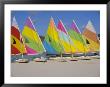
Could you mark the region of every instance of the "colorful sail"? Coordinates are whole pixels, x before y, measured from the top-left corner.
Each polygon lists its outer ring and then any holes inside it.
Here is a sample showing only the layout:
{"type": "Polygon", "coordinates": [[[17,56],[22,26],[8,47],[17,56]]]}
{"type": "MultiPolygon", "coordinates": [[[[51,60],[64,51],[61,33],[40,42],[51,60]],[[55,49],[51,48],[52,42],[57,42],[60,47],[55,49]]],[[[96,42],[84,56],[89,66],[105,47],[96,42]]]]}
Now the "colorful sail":
{"type": "Polygon", "coordinates": [[[46,50],[48,54],[55,54],[62,53],[63,52],[63,48],[60,43],[59,38],[58,32],[54,22],[53,18],[51,17],[50,21],[47,32],[45,36],[44,42],[43,43],[46,50]]]}
{"type": "Polygon", "coordinates": [[[85,40],[86,43],[89,48],[90,52],[99,51],[100,45],[100,43],[97,35],[94,27],[91,21],[88,21],[88,23],[85,28],[82,34],[84,36],[85,40]]]}
{"type": "Polygon", "coordinates": [[[36,31],[36,30],[33,24],[31,19],[29,18],[31,17],[28,17],[25,24],[24,28],[22,32],[23,40],[24,38],[25,45],[27,52],[28,55],[32,55],[39,54],[45,52],[45,49],[38,34],[36,31]]]}
{"type": "Polygon", "coordinates": [[[21,34],[20,33],[17,22],[16,21],[15,16],[12,21],[11,32],[11,54],[22,54],[26,53],[25,45],[24,45],[21,34]]]}
{"type": "Polygon", "coordinates": [[[67,31],[61,20],[59,20],[57,30],[58,28],[60,42],[64,49],[64,53],[75,53],[76,50],[74,44],[69,36],[67,31]]]}
{"type": "Polygon", "coordinates": [[[68,31],[69,34],[71,38],[74,43],[74,44],[77,49],[77,51],[75,52],[82,53],[88,52],[88,49],[85,42],[84,41],[80,31],[74,20],[73,21],[71,25],[71,27],[68,31]]]}

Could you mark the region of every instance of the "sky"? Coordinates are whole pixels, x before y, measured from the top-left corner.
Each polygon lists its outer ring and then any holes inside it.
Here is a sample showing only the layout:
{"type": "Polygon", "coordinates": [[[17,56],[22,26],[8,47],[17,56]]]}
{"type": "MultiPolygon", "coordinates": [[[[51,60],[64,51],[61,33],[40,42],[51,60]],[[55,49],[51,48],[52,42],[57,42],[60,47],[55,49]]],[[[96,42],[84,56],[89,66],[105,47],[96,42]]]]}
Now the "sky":
{"type": "Polygon", "coordinates": [[[101,33],[100,32],[100,11],[12,11],[11,14],[11,21],[12,23],[12,18],[15,17],[19,27],[20,31],[22,31],[26,20],[28,16],[29,17],[30,17],[33,22],[37,32],[40,36],[44,36],[45,35],[48,28],[49,22],[51,17],[53,17],[56,27],[58,24],[59,19],[62,20],[62,21],[65,26],[67,30],[71,28],[70,27],[72,23],[73,19],[75,21],[78,27],[81,32],[85,29],[84,28],[87,24],[90,19],[93,25],[96,30],[97,34],[101,33]]]}

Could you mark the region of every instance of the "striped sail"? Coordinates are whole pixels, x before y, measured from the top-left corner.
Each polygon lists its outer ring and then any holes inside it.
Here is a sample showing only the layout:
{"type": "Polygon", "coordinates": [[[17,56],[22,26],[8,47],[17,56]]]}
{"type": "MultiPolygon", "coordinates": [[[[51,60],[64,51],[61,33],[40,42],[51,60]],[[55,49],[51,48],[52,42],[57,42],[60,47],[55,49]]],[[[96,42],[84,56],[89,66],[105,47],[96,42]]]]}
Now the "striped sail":
{"type": "Polygon", "coordinates": [[[27,52],[28,55],[32,55],[39,54],[45,52],[45,48],[44,48],[40,38],[37,32],[36,31],[36,30],[33,24],[31,19],[29,18],[31,17],[28,17],[25,24],[24,28],[22,32],[23,40],[24,38],[25,45],[27,52]]]}
{"type": "Polygon", "coordinates": [[[74,53],[76,50],[72,41],[68,34],[67,30],[66,29],[61,20],[59,20],[57,30],[58,28],[60,42],[64,49],[64,53],[74,53]]]}
{"type": "Polygon", "coordinates": [[[74,43],[74,44],[77,49],[77,51],[75,52],[80,53],[88,52],[88,49],[85,42],[84,41],[81,33],[74,20],[73,21],[69,30],[68,31],[69,34],[71,38],[74,43]]]}
{"type": "Polygon", "coordinates": [[[89,48],[90,53],[91,52],[94,52],[95,50],[95,52],[98,51],[99,51],[100,45],[100,43],[97,35],[94,27],[91,21],[88,21],[88,23],[85,28],[82,34],[84,36],[85,40],[86,43],[89,48]]]}
{"type": "Polygon", "coordinates": [[[22,54],[26,53],[25,45],[24,45],[22,37],[19,30],[18,25],[16,21],[15,16],[12,21],[11,32],[11,54],[22,54]]]}
{"type": "Polygon", "coordinates": [[[47,32],[46,33],[45,38],[43,43],[46,50],[48,54],[55,54],[62,53],[63,52],[63,48],[60,43],[59,38],[58,32],[54,22],[53,18],[51,17],[50,21],[47,32]]]}

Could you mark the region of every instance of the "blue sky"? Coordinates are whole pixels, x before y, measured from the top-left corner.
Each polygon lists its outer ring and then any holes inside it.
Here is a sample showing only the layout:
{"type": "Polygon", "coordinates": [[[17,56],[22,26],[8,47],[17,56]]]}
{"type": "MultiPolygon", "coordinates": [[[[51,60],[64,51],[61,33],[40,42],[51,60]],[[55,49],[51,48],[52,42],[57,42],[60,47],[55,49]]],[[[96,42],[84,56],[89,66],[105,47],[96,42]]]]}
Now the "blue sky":
{"type": "Polygon", "coordinates": [[[27,17],[30,17],[34,23],[34,24],[36,28],[36,32],[37,30],[38,34],[44,36],[48,28],[48,26],[51,16],[52,16],[55,22],[56,26],[58,25],[59,18],[60,19],[61,19],[63,23],[67,28],[68,31],[69,27],[70,25],[71,27],[72,20],[74,20],[82,33],[84,27],[87,23],[90,19],[91,20],[95,28],[97,33],[100,33],[100,11],[12,11],[11,14],[11,20],[12,22],[12,18],[15,16],[16,19],[20,30],[22,31],[27,17]]]}

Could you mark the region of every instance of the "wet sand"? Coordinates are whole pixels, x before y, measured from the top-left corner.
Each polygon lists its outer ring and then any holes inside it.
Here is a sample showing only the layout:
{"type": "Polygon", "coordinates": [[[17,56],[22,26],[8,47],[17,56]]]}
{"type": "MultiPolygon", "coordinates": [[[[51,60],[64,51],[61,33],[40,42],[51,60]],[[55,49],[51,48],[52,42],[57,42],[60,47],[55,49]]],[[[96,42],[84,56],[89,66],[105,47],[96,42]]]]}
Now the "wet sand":
{"type": "Polygon", "coordinates": [[[11,63],[11,76],[14,77],[99,77],[100,75],[100,59],[90,58],[92,60],[81,60],[79,57],[78,61],[69,61],[71,60],[67,59],[66,58],[67,62],[60,62],[57,60],[56,59],[52,60],[48,60],[48,61],[44,63],[45,62],[37,62],[31,61],[28,63],[11,63]]]}

